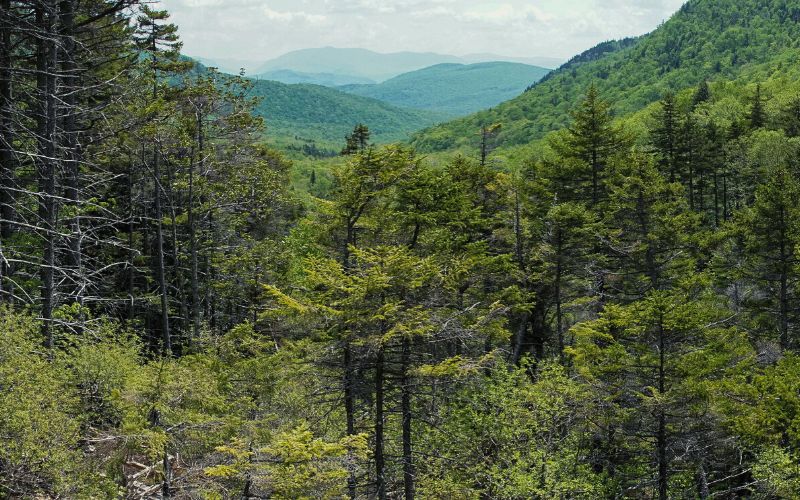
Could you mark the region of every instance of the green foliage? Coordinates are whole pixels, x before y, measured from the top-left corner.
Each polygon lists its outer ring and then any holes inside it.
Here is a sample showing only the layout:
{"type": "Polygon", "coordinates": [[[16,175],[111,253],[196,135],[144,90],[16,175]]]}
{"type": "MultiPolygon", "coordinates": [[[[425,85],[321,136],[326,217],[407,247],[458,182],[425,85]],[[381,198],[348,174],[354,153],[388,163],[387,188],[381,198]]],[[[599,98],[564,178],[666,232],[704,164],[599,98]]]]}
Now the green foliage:
{"type": "Polygon", "coordinates": [[[510,369],[501,363],[493,369],[488,377],[475,377],[465,384],[437,411],[435,425],[421,429],[423,446],[433,452],[420,466],[420,492],[427,498],[531,498],[596,498],[605,495],[607,478],[594,472],[583,459],[591,442],[590,414],[593,410],[587,388],[570,379],[561,367],[548,365],[539,368],[536,382],[531,382],[529,369],[510,369]]]}
{"type": "Polygon", "coordinates": [[[252,86],[251,96],[260,99],[254,112],[265,120],[269,135],[274,138],[301,138],[315,141],[323,146],[340,144],[343,138],[359,123],[367,124],[373,133],[373,139],[382,143],[407,139],[411,133],[443,120],[447,115],[428,111],[401,108],[375,99],[348,94],[332,88],[306,84],[288,85],[268,80],[251,80],[252,86]]]}
{"type": "Polygon", "coordinates": [[[39,327],[30,316],[14,313],[2,306],[0,313],[0,404],[3,409],[0,415],[0,478],[0,495],[14,497],[32,497],[50,493],[71,497],[115,496],[119,489],[94,467],[93,459],[85,457],[79,446],[83,421],[92,417],[81,409],[79,396],[66,373],[56,364],[49,362],[38,342],[39,327]]]}
{"type": "Polygon", "coordinates": [[[548,69],[523,64],[502,62],[493,62],[468,65],[452,64],[440,64],[400,75],[384,82],[372,85],[348,85],[340,88],[346,92],[380,100],[399,107],[419,109],[437,112],[451,117],[462,116],[492,107],[515,97],[549,73],[548,69]]]}
{"type": "MultiPolygon", "coordinates": [[[[46,93],[29,90],[55,79],[56,112],[70,108],[69,75],[46,75],[36,82],[31,57],[53,34],[36,26],[23,35],[5,18],[24,19],[32,12],[24,1],[0,13],[0,30],[13,27],[15,78],[0,81],[20,92],[20,106],[0,106],[2,132],[19,134],[12,142],[22,155],[2,153],[0,231],[0,496],[43,498],[390,498],[796,498],[800,480],[800,380],[799,337],[800,249],[798,101],[793,49],[800,9],[780,1],[693,0],[651,36],[602,45],[576,58],[516,101],[442,129],[436,147],[471,146],[470,155],[420,157],[407,145],[373,146],[365,124],[352,131],[344,158],[300,159],[291,175],[310,189],[300,204],[287,187],[293,165],[261,142],[263,120],[252,114],[259,83],[194,66],[178,57],[179,40],[165,13],[143,8],[136,29],[115,29],[96,41],[113,62],[80,74],[90,82],[114,82],[125,94],[115,100],[87,83],[79,93],[87,121],[70,132],[70,115],[56,117],[58,148],[43,152],[44,137],[29,130],[46,93]],[[561,125],[570,124],[531,148],[513,148],[561,125]],[[90,141],[69,147],[72,132],[90,141]],[[616,119],[613,110],[638,111],[616,119]]],[[[291,120],[328,124],[289,97],[291,120]]],[[[348,131],[363,118],[348,110],[328,113],[348,131]]],[[[293,136],[310,154],[334,147],[293,136]]],[[[63,48],[53,51],[64,68],[71,40],[65,33],[63,48]]]]}

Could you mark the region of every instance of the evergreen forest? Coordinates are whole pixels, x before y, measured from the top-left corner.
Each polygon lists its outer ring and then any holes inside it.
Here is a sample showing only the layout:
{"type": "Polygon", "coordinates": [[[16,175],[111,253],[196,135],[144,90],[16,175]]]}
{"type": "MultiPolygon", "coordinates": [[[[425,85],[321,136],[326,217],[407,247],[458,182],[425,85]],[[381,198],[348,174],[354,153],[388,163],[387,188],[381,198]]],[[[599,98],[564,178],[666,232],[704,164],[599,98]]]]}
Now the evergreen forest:
{"type": "Polygon", "coordinates": [[[601,45],[575,58],[508,103],[430,128],[431,115],[392,108],[375,110],[375,120],[391,122],[402,111],[416,120],[414,139],[393,143],[399,136],[353,114],[332,116],[331,100],[349,99],[332,110],[384,104],[307,84],[307,101],[284,85],[219,72],[183,56],[178,30],[167,12],[140,0],[0,0],[0,498],[6,499],[642,499],[800,499],[800,203],[800,0],[692,0],[650,35],[601,45]],[[321,150],[311,141],[281,150],[272,129],[299,138],[312,131],[337,146],[321,150]],[[292,131],[286,123],[271,124],[259,110],[276,106],[310,128],[292,131]]]}

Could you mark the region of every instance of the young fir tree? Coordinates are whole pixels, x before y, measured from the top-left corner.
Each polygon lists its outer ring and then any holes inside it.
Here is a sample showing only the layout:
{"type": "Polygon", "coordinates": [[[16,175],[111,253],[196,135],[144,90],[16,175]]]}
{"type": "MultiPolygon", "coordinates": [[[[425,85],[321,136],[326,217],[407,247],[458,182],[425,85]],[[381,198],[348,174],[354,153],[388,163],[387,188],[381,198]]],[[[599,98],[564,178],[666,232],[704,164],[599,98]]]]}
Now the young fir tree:
{"type": "Polygon", "coordinates": [[[663,172],[668,172],[670,182],[675,182],[678,178],[678,155],[679,133],[679,113],[674,93],[668,92],[664,96],[660,102],[660,107],[655,116],[656,123],[654,128],[650,131],[651,141],[659,158],[659,165],[663,172]]]}
{"type": "Polygon", "coordinates": [[[800,98],[795,97],[783,108],[780,114],[780,126],[786,133],[787,137],[800,137],[800,98]]]}
{"type": "Polygon", "coordinates": [[[743,334],[726,325],[727,311],[720,299],[705,291],[706,285],[702,279],[688,279],[668,289],[654,290],[629,305],[610,305],[597,321],[578,325],[573,329],[577,339],[576,347],[570,350],[576,370],[597,391],[598,403],[606,415],[598,429],[596,463],[612,479],[617,494],[632,493],[663,500],[678,497],[710,498],[713,493],[727,490],[726,479],[747,472],[735,463],[709,470],[709,466],[733,452],[721,422],[715,420],[711,412],[713,401],[709,386],[736,371],[740,362],[752,354],[743,334]]]}
{"type": "Polygon", "coordinates": [[[625,150],[630,141],[623,131],[613,124],[613,117],[610,104],[602,99],[596,87],[592,84],[587,92],[586,97],[572,114],[573,122],[562,142],[555,143],[556,149],[562,157],[579,161],[586,170],[579,175],[586,184],[586,200],[595,208],[605,197],[603,183],[607,164],[614,155],[625,150]]]}

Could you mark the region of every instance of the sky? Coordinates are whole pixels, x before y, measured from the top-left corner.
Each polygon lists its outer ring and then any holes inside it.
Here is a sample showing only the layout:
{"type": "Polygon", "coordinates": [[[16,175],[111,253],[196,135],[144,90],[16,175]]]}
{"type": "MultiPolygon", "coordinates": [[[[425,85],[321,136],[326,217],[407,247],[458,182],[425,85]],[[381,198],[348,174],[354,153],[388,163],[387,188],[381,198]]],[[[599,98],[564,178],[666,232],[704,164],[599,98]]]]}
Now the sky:
{"type": "Polygon", "coordinates": [[[161,7],[170,11],[184,42],[184,53],[195,57],[265,61],[293,50],[329,46],[345,48],[365,48],[380,52],[414,51],[459,55],[490,53],[519,57],[552,57],[566,59],[602,41],[647,33],[669,18],[685,0],[160,0],[161,7]]]}

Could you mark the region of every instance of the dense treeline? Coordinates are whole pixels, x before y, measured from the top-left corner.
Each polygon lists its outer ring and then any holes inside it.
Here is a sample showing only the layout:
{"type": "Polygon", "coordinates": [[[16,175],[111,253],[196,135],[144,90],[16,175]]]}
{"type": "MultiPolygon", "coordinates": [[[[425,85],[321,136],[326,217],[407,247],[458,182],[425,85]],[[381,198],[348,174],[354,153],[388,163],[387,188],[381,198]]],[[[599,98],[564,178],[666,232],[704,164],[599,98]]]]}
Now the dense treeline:
{"type": "Polygon", "coordinates": [[[358,125],[348,140],[331,186],[301,210],[287,188],[289,164],[260,144],[262,122],[253,116],[247,81],[187,65],[168,15],[128,1],[7,1],[2,12],[2,197],[0,341],[0,496],[86,498],[416,498],[795,498],[800,488],[800,367],[798,166],[800,98],[775,103],[759,85],[734,94],[722,82],[669,93],[633,121],[613,121],[612,107],[593,85],[572,112],[570,126],[550,136],[543,154],[508,172],[492,163],[503,128],[484,123],[479,152],[434,165],[403,145],[373,147],[366,125],[358,125]]]}
{"type": "Polygon", "coordinates": [[[164,22],[167,14],[142,6],[134,19],[131,1],[111,2],[10,2],[3,11],[4,68],[3,81],[3,260],[0,301],[17,306],[37,306],[49,348],[53,346],[55,329],[79,331],[95,318],[105,315],[126,320],[131,327],[146,329],[151,349],[179,350],[189,345],[203,321],[227,327],[250,315],[249,308],[216,283],[226,280],[223,258],[249,247],[252,234],[280,233],[280,222],[287,165],[275,154],[255,144],[262,123],[251,116],[245,81],[213,73],[189,71],[193,66],[179,58],[176,28],[164,22]]]}

